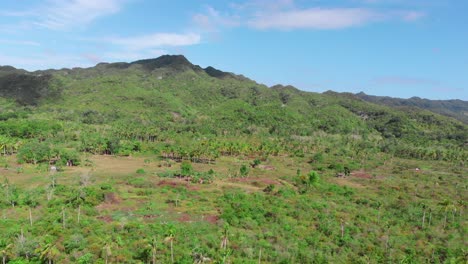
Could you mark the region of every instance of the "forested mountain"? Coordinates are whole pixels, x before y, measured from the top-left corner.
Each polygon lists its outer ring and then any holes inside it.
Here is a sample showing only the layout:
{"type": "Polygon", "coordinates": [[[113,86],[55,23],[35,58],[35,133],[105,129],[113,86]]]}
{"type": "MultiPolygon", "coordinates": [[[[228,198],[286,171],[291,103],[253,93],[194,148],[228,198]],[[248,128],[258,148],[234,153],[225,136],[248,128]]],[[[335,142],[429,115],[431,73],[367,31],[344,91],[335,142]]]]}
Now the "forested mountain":
{"type": "Polygon", "coordinates": [[[379,133],[385,138],[395,138],[413,142],[421,145],[446,144],[463,145],[467,134],[466,126],[452,119],[416,108],[395,108],[367,103],[346,94],[329,93],[321,94],[301,91],[293,87],[280,85],[269,88],[244,77],[220,71],[211,67],[204,69],[191,63],[184,56],[163,56],[156,59],[143,60],[130,63],[101,63],[95,67],[84,69],[70,69],[39,71],[31,73],[7,67],[0,68],[0,95],[15,100],[26,107],[35,106],[34,113],[45,113],[57,120],[99,125],[108,124],[129,123],[133,125],[156,125],[160,130],[167,129],[185,130],[205,134],[219,134],[228,131],[233,134],[245,133],[250,134],[312,135],[315,131],[320,130],[330,133],[379,133]]]}
{"type": "Polygon", "coordinates": [[[3,182],[0,186],[0,256],[5,263],[437,263],[464,263],[466,259],[466,175],[468,124],[418,107],[397,107],[364,100],[353,94],[328,92],[322,94],[302,91],[294,87],[279,85],[268,87],[240,75],[193,65],[184,56],[167,56],[128,63],[101,63],[93,67],[28,72],[8,66],[0,67],[0,177],[3,182]]]}
{"type": "Polygon", "coordinates": [[[354,95],[366,101],[396,107],[416,107],[427,110],[447,116],[455,118],[467,124],[468,122],[468,102],[461,100],[432,100],[416,97],[408,98],[410,99],[395,98],[384,96],[376,96],[368,95],[362,92],[361,92],[354,95]]]}

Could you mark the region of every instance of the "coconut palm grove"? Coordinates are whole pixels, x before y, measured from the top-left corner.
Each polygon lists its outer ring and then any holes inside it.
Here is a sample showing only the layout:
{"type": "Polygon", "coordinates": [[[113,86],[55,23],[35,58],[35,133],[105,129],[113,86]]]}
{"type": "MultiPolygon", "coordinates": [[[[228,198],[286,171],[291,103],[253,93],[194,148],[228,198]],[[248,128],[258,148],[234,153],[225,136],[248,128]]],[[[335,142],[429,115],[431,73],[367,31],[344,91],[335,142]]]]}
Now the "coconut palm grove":
{"type": "Polygon", "coordinates": [[[243,76],[193,64],[182,55],[166,55],[158,58],[125,63],[100,63],[94,67],[29,72],[11,67],[0,67],[0,163],[1,182],[0,253],[3,263],[466,263],[467,142],[468,128],[466,120],[453,114],[468,109],[465,101],[444,101],[444,108],[437,107],[441,102],[419,105],[417,100],[393,99],[404,105],[374,97],[329,91],[324,93],[305,92],[290,86],[267,87],[243,76]]]}
{"type": "Polygon", "coordinates": [[[402,264],[468,264],[468,73],[468,15],[468,1],[450,0],[92,0],[0,0],[0,264],[402,264]]]}

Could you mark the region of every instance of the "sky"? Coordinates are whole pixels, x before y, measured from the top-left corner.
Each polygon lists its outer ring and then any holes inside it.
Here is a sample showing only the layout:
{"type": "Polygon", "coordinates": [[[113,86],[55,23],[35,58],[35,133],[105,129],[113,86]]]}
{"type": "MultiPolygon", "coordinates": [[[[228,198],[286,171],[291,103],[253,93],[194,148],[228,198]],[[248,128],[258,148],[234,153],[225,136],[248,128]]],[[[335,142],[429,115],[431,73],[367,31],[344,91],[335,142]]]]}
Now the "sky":
{"type": "Polygon", "coordinates": [[[292,85],[304,91],[323,92],[328,90],[356,93],[362,91],[368,94],[406,98],[414,96],[432,99],[468,99],[468,1],[464,0],[174,0],[170,1],[154,0],[0,0],[0,64],[31,70],[55,68],[90,67],[100,62],[129,62],[141,59],[154,58],[166,54],[183,54],[193,63],[203,67],[212,66],[221,70],[240,74],[270,86],[277,84],[292,85]]]}

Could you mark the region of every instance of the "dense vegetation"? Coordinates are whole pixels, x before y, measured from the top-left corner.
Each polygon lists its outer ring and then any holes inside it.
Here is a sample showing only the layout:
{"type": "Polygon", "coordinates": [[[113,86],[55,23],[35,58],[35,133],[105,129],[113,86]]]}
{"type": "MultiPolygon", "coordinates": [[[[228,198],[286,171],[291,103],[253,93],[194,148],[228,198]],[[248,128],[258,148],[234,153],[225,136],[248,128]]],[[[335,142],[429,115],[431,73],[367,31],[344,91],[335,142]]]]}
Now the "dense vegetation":
{"type": "Polygon", "coordinates": [[[389,106],[402,107],[417,107],[431,111],[437,113],[458,119],[466,124],[468,123],[468,102],[460,100],[430,100],[417,97],[413,97],[408,99],[404,99],[388,97],[376,96],[368,95],[362,92],[355,95],[356,96],[367,101],[375,103],[382,104],[389,106]]]}
{"type": "Polygon", "coordinates": [[[335,263],[463,263],[467,260],[466,243],[466,167],[468,126],[462,122],[419,108],[397,108],[369,103],[352,95],[329,92],[322,94],[304,92],[290,86],[266,87],[246,78],[209,67],[205,69],[190,63],[182,56],[164,56],[157,59],[127,63],[101,64],[89,69],[69,69],[28,72],[0,66],[0,146],[1,184],[0,257],[6,263],[335,263]]]}

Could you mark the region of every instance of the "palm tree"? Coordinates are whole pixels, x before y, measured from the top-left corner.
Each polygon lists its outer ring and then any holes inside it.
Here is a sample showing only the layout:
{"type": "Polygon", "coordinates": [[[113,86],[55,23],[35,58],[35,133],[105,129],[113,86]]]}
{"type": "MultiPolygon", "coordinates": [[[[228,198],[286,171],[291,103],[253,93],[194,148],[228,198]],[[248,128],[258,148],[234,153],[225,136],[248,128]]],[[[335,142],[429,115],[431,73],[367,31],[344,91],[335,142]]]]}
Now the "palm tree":
{"type": "Polygon", "coordinates": [[[149,242],[147,245],[147,249],[151,252],[151,259],[153,264],[156,264],[156,260],[157,246],[157,241],[155,237],[153,237],[149,242]]]}
{"type": "Polygon", "coordinates": [[[226,263],[226,259],[228,258],[231,253],[231,252],[228,248],[229,238],[228,240],[229,234],[229,225],[227,224],[225,224],[222,233],[222,237],[220,246],[222,250],[222,263],[226,263]]]}
{"type": "Polygon", "coordinates": [[[228,239],[229,231],[229,227],[226,223],[224,226],[224,228],[222,234],[222,238],[220,248],[224,250],[226,250],[228,245],[229,240],[228,239]]]}
{"type": "Polygon", "coordinates": [[[1,251],[0,249],[0,253],[2,256],[2,264],[6,264],[6,260],[12,256],[13,254],[12,249],[13,251],[13,244],[10,243],[5,245],[1,251]]]}
{"type": "Polygon", "coordinates": [[[48,264],[53,264],[58,256],[60,255],[60,252],[55,245],[49,243],[40,248],[37,249],[37,253],[39,253],[39,259],[45,262],[46,260],[48,264]]]}
{"type": "Polygon", "coordinates": [[[106,242],[102,249],[102,254],[104,255],[105,259],[105,263],[108,264],[108,262],[111,255],[112,257],[112,248],[111,244],[112,243],[106,242]]]}
{"type": "Polygon", "coordinates": [[[170,243],[171,257],[171,262],[174,263],[173,245],[173,242],[175,238],[175,229],[173,225],[171,224],[169,224],[166,231],[167,235],[164,241],[167,243],[170,243]]]}

